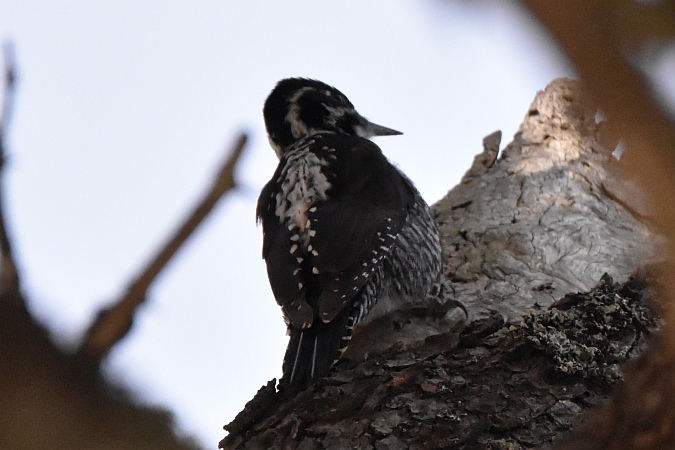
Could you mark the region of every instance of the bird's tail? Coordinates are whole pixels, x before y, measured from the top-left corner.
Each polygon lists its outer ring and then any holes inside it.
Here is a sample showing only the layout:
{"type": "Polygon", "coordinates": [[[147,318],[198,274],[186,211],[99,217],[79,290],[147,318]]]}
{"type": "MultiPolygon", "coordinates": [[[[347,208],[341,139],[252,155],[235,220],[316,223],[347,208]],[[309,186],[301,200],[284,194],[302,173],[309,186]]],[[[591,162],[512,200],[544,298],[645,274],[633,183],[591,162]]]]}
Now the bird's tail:
{"type": "Polygon", "coordinates": [[[289,343],[283,360],[283,375],[280,381],[279,390],[287,393],[297,392],[306,388],[313,382],[327,375],[333,365],[339,358],[346,348],[351,338],[353,329],[356,319],[354,315],[354,309],[345,308],[330,323],[325,323],[317,318],[311,327],[303,329],[291,328],[289,343]]]}

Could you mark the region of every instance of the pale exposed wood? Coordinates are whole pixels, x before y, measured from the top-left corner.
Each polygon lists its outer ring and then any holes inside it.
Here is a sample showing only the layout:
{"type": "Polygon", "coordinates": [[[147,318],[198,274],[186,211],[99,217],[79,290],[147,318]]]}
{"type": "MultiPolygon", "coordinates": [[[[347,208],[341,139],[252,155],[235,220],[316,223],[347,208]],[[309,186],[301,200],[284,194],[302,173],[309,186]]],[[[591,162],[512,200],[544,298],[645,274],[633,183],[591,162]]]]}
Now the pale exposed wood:
{"type": "Polygon", "coordinates": [[[621,283],[654,257],[653,234],[644,217],[648,210],[637,188],[622,179],[616,170],[616,160],[598,141],[599,126],[596,122],[596,111],[583,98],[580,83],[559,79],[537,95],[513,141],[504,150],[500,158],[480,176],[471,176],[476,170],[474,165],[462,182],[432,208],[438,223],[447,260],[446,275],[452,280],[456,296],[474,315],[483,313],[493,308],[513,320],[535,303],[545,307],[568,293],[592,289],[605,272],[621,283]]]}

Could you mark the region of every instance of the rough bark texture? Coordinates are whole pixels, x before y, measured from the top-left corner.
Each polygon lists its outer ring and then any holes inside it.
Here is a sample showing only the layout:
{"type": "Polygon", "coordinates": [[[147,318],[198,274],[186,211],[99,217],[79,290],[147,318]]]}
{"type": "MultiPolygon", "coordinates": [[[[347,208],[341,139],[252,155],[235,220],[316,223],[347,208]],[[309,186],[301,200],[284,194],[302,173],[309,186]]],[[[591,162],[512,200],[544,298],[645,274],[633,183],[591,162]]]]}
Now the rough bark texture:
{"type": "Polygon", "coordinates": [[[401,311],[359,329],[343,359],[324,382],[290,399],[276,395],[273,381],[260,391],[233,422],[225,427],[231,433],[220,443],[223,448],[281,448],[298,449],[361,448],[365,449],[444,448],[530,448],[555,441],[581,421],[585,411],[608,398],[612,384],[621,379],[619,364],[646,346],[642,338],[657,322],[643,302],[649,293],[640,277],[628,281],[632,274],[655,260],[654,244],[658,239],[643,221],[648,211],[637,190],[617,177],[611,146],[603,141],[602,124],[596,123],[596,113],[584,99],[578,82],[557,79],[535,98],[515,139],[497,160],[499,133],[487,137],[481,153],[460,184],[432,209],[440,228],[447,265],[446,274],[455,299],[466,305],[470,319],[465,322],[462,310],[432,304],[427,310],[401,311]]]}

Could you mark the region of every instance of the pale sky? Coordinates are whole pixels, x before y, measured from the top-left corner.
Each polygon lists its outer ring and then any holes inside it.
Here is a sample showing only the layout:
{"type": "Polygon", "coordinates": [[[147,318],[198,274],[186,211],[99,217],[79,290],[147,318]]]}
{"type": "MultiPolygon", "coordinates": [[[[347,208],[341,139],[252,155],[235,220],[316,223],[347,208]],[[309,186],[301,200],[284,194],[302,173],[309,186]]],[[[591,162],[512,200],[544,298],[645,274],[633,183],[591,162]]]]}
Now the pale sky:
{"type": "Polygon", "coordinates": [[[238,172],[239,189],[222,202],[155,283],[129,337],[114,350],[106,366],[109,377],[127,384],[142,400],[174,410],[179,428],[212,449],[225,434],[222,429],[266,381],[281,375],[281,363],[287,339],[281,313],[270,291],[261,254],[261,231],[254,221],[258,193],[278,163],[265,135],[261,112],[265,98],[278,80],[292,75],[315,78],[337,87],[372,121],[404,132],[403,136],[377,138],[383,152],[414,181],[429,204],[438,200],[458,182],[481,147],[482,138],[500,128],[504,133],[502,147],[510,141],[535,94],[556,77],[573,73],[554,54],[549,40],[505,2],[379,1],[114,1],[62,1],[0,0],[0,37],[14,41],[19,72],[15,112],[8,136],[9,164],[5,177],[9,223],[30,308],[65,346],[76,342],[97,310],[117,296],[203,192],[238,130],[249,130],[251,141],[238,172]]]}

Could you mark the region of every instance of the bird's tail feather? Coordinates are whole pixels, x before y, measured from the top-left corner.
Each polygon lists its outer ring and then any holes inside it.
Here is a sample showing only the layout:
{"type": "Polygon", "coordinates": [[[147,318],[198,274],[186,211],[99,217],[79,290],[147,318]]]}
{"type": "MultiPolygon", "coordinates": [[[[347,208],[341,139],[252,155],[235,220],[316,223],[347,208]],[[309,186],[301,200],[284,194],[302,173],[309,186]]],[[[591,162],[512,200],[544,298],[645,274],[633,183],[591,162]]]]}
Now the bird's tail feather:
{"type": "Polygon", "coordinates": [[[327,375],[333,365],[339,358],[351,338],[354,320],[352,309],[346,308],[328,324],[316,319],[311,327],[303,329],[292,328],[289,343],[285,355],[283,365],[283,375],[280,381],[280,390],[287,392],[296,392],[305,388],[314,381],[327,375]]]}

